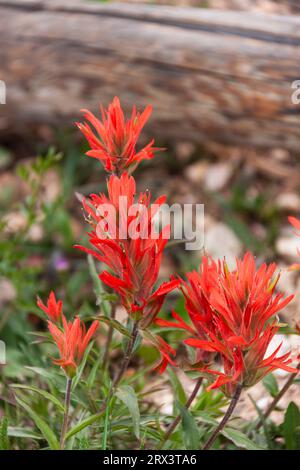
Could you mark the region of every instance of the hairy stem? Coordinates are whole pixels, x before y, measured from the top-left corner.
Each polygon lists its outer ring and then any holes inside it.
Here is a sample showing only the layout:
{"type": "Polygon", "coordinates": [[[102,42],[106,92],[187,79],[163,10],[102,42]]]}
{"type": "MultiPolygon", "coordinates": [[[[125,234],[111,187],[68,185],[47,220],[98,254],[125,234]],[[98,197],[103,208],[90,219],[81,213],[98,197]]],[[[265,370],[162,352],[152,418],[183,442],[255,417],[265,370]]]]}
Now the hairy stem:
{"type": "MultiPolygon", "coordinates": [[[[292,385],[295,378],[298,374],[299,373],[292,373],[282,388],[273,400],[267,409],[263,417],[263,419],[264,420],[260,419],[255,427],[256,430],[261,429],[259,428],[263,425],[263,421],[268,418],[269,416],[275,408],[278,403],[282,397],[290,387],[292,385]]],[[[297,366],[297,369],[300,370],[300,362],[297,366]]]]}
{"type": "Polygon", "coordinates": [[[231,416],[237,404],[241,394],[242,389],[242,385],[238,385],[235,392],[233,397],[232,398],[229,406],[223,418],[203,447],[203,450],[207,450],[211,448],[219,434],[223,429],[231,416]]]}
{"type": "MultiPolygon", "coordinates": [[[[180,422],[182,418],[181,414],[179,414],[170,425],[167,430],[159,447],[159,449],[162,449],[164,445],[168,440],[180,422]]],[[[200,377],[197,381],[195,386],[191,394],[186,402],[185,407],[188,410],[195,398],[200,388],[203,381],[203,377],[200,377]]]]}
{"type": "Polygon", "coordinates": [[[65,408],[62,427],[61,431],[60,444],[60,449],[62,450],[64,449],[66,432],[67,432],[69,417],[69,411],[70,405],[71,393],[72,379],[68,377],[66,385],[65,400],[65,408]]]}

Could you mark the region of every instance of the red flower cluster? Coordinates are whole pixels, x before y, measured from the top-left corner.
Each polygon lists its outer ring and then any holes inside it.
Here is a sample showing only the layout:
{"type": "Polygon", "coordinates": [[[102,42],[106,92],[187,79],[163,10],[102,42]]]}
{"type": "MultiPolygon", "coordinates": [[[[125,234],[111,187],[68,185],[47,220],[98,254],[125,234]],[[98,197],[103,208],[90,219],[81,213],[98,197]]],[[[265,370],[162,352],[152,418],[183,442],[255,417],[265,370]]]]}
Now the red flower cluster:
{"type": "Polygon", "coordinates": [[[108,172],[119,173],[125,170],[132,172],[142,160],[148,159],[152,159],[156,150],[153,146],[154,140],[137,152],[136,147],[139,136],[152,111],[152,107],[148,105],[140,115],[134,107],[130,119],[126,120],[118,98],[116,96],[106,111],[101,107],[102,115],[102,122],[98,119],[88,110],[83,110],[85,119],[89,122],[81,123],[77,123],[78,128],[83,132],[91,148],[87,153],[88,156],[93,157],[101,161],[108,172]],[[93,126],[94,130],[89,126],[93,126]]]}
{"type": "Polygon", "coordinates": [[[159,272],[163,250],[169,238],[170,226],[164,227],[160,233],[155,230],[154,217],[159,208],[165,201],[165,196],[160,197],[151,205],[150,200],[151,196],[149,192],[141,193],[138,198],[138,203],[134,206],[136,189],[135,180],[124,172],[120,178],[112,175],[108,182],[108,199],[104,194],[96,195],[91,195],[89,200],[83,202],[84,207],[89,216],[94,229],[88,235],[91,243],[97,251],[80,246],[77,247],[90,254],[110,268],[111,272],[105,271],[100,274],[100,279],[106,284],[120,294],[121,300],[128,313],[141,318],[144,327],[148,326],[154,319],[158,313],[167,293],[179,285],[179,281],[175,280],[162,284],[157,290],[153,291],[159,272]],[[102,206],[114,208],[113,217],[104,210],[102,206]],[[133,226],[139,236],[132,238],[130,233],[133,226]],[[115,227],[116,219],[120,223],[115,227]],[[133,207],[137,210],[131,211],[133,207]]]}
{"type": "MultiPolygon", "coordinates": [[[[107,266],[111,272],[103,271],[99,276],[101,280],[119,294],[123,305],[129,314],[139,321],[140,328],[145,329],[151,324],[159,312],[166,296],[169,292],[179,285],[178,279],[163,283],[156,291],[154,287],[158,277],[163,250],[169,238],[170,226],[164,227],[160,233],[155,229],[154,218],[159,208],[165,201],[165,196],[160,197],[152,205],[150,192],[140,193],[135,204],[136,185],[133,177],[124,172],[120,178],[114,175],[110,176],[108,183],[108,196],[92,194],[88,200],[84,200],[83,204],[94,229],[89,234],[89,239],[95,250],[80,246],[77,247],[90,254],[107,266]]],[[[163,357],[165,357],[165,348],[159,348],[163,357]]]]}
{"type": "Polygon", "coordinates": [[[217,263],[204,257],[200,273],[195,272],[188,274],[188,282],[182,281],[182,288],[186,301],[186,308],[193,324],[193,329],[188,325],[173,311],[173,316],[178,322],[171,322],[160,319],[155,320],[161,326],[172,326],[184,329],[193,334],[193,338],[185,340],[186,344],[213,355],[219,353],[222,361],[223,371],[212,369],[205,363],[195,365],[203,374],[210,378],[218,376],[210,388],[222,387],[228,396],[232,396],[237,386],[250,387],[269,373],[278,368],[291,372],[297,371],[288,365],[291,361],[288,354],[277,356],[280,346],[266,358],[266,351],[272,339],[279,329],[278,325],[272,317],[292,300],[293,296],[283,299],[283,294],[274,292],[279,276],[273,277],[276,269],[275,263],[269,266],[262,264],[260,268],[256,270],[254,256],[248,252],[243,259],[236,261],[236,269],[231,272],[228,268],[225,260],[217,263]]]}
{"type": "Polygon", "coordinates": [[[37,304],[46,314],[52,321],[48,321],[48,328],[57,346],[60,353],[60,359],[53,359],[53,363],[61,366],[69,378],[74,377],[88,344],[99,325],[99,321],[94,321],[87,332],[85,326],[77,316],[73,322],[68,322],[62,312],[62,300],[56,301],[55,295],[52,290],[47,301],[47,306],[44,305],[39,297],[37,301],[37,304]],[[62,327],[56,325],[61,321],[62,323],[62,327]]]}

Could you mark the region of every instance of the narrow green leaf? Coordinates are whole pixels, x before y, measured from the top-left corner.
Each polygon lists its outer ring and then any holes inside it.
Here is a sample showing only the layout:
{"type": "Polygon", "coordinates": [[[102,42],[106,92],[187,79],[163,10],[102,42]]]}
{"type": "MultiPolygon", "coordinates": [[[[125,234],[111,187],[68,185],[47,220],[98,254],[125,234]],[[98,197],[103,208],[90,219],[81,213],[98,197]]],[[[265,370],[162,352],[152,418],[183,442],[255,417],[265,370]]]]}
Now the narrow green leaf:
{"type": "Polygon", "coordinates": [[[297,450],[300,445],[300,410],[294,402],[291,402],[288,407],[285,414],[283,425],[283,433],[285,440],[286,448],[289,450],[297,450]]]}
{"type": "Polygon", "coordinates": [[[13,427],[9,426],[8,429],[8,437],[27,438],[29,439],[40,440],[44,438],[39,434],[34,433],[30,428],[26,428],[22,427],[23,428],[17,427],[13,427]]]}
{"type": "Polygon", "coordinates": [[[46,370],[42,368],[37,367],[25,366],[25,368],[35,373],[36,374],[41,376],[45,378],[53,380],[55,377],[53,373],[49,372],[46,370]]]}
{"type": "Polygon", "coordinates": [[[116,393],[117,397],[127,406],[131,415],[133,423],[133,428],[135,436],[140,440],[140,414],[137,397],[132,387],[128,385],[123,386],[119,387],[116,393]]]}
{"type": "Polygon", "coordinates": [[[193,416],[190,412],[186,407],[177,402],[177,407],[179,408],[182,419],[183,438],[186,449],[190,450],[194,450],[199,449],[200,441],[200,436],[198,428],[195,420],[193,416]]]}
{"type": "Polygon", "coordinates": [[[60,402],[58,399],[48,392],[35,387],[29,386],[22,384],[11,384],[10,386],[14,388],[21,389],[23,389],[35,392],[44,397],[47,401],[51,401],[60,411],[64,412],[64,407],[60,402]]]}
{"type": "Polygon", "coordinates": [[[4,416],[0,424],[0,450],[7,450],[9,449],[8,430],[8,419],[5,417],[4,416]]]}
{"type": "Polygon", "coordinates": [[[175,400],[179,402],[179,403],[183,405],[185,404],[187,399],[186,396],[185,392],[179,379],[177,375],[173,369],[169,368],[168,370],[172,387],[174,392],[175,400]]]}
{"type": "Polygon", "coordinates": [[[105,316],[98,316],[97,319],[109,325],[111,325],[124,336],[129,337],[130,337],[131,333],[130,332],[126,327],[116,320],[114,319],[109,318],[105,316]]]}
{"type": "MultiPolygon", "coordinates": [[[[250,394],[248,395],[254,407],[255,408],[262,423],[263,428],[268,447],[270,450],[274,449],[273,441],[272,441],[267,424],[263,413],[255,401],[250,394]]],[[[256,422],[254,422],[252,426],[251,428],[250,426],[250,431],[254,430],[256,425],[256,422]]]]}
{"type": "Polygon", "coordinates": [[[94,342],[91,342],[86,349],[83,357],[77,372],[76,376],[73,380],[72,385],[72,391],[74,391],[80,380],[84,369],[86,364],[87,359],[91,350],[93,346],[94,342]]]}
{"type": "Polygon", "coordinates": [[[41,432],[44,437],[47,441],[49,445],[52,450],[59,450],[60,446],[58,441],[53,431],[52,430],[44,420],[25,402],[18,397],[16,396],[16,400],[19,405],[24,408],[36,425],[41,432]]]}
{"type": "Polygon", "coordinates": [[[99,357],[96,361],[91,369],[91,370],[87,379],[87,385],[88,389],[91,389],[95,381],[99,367],[100,367],[103,361],[103,360],[102,356],[99,356],[99,357]]]}
{"type": "Polygon", "coordinates": [[[100,419],[103,415],[103,413],[99,413],[92,415],[87,418],[84,419],[78,423],[70,429],[66,436],[66,439],[68,439],[73,436],[75,435],[87,427],[91,425],[100,419]]]}
{"type": "Polygon", "coordinates": [[[268,375],[264,377],[262,381],[264,386],[273,398],[274,397],[278,394],[279,390],[278,389],[278,385],[275,376],[272,374],[268,374],[268,375]]]}
{"type": "Polygon", "coordinates": [[[227,427],[221,431],[222,434],[231,441],[238,447],[244,448],[248,450],[265,450],[264,448],[251,441],[245,434],[240,431],[237,430],[229,427],[227,427]]]}

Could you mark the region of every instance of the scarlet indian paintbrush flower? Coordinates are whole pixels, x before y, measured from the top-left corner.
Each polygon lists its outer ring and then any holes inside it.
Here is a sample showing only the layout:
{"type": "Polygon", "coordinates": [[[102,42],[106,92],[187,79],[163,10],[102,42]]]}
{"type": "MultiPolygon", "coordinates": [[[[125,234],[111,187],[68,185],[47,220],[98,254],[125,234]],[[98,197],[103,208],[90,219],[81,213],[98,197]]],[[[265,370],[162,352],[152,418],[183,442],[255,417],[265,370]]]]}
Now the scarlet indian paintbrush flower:
{"type": "Polygon", "coordinates": [[[132,172],[142,160],[148,159],[152,159],[156,150],[153,146],[155,140],[151,140],[145,147],[137,151],[136,147],[139,136],[152,111],[152,107],[148,105],[141,114],[137,112],[134,106],[130,119],[126,120],[120,103],[119,98],[115,97],[107,110],[101,108],[102,116],[102,121],[98,119],[89,110],[82,110],[85,118],[87,122],[81,123],[77,123],[78,128],[83,132],[91,148],[87,153],[88,156],[95,158],[101,161],[107,171],[114,173],[119,173],[125,170],[132,172]]]}
{"type": "MultiPolygon", "coordinates": [[[[217,263],[204,258],[201,272],[199,278],[196,274],[188,275],[190,287],[184,282],[186,292],[191,292],[191,298],[188,304],[188,310],[194,325],[194,337],[185,340],[185,344],[209,353],[219,353],[222,361],[223,370],[212,369],[206,363],[198,367],[202,374],[210,379],[217,376],[216,380],[211,384],[210,388],[222,387],[225,393],[232,397],[237,387],[251,387],[269,373],[278,368],[295,373],[295,369],[289,366],[291,361],[289,353],[279,356],[280,345],[272,354],[266,357],[266,351],[279,326],[274,316],[292,300],[293,295],[284,299],[282,293],[274,293],[280,275],[275,276],[276,264],[269,265],[263,264],[256,270],[254,256],[248,252],[242,260],[236,260],[236,269],[230,272],[225,260],[217,263]],[[194,312],[195,299],[199,304],[198,316],[194,312]]],[[[183,327],[178,320],[177,327],[183,327]]],[[[165,321],[159,321],[162,326],[165,321]]]]}
{"type": "Polygon", "coordinates": [[[86,349],[100,322],[96,321],[95,320],[87,331],[85,326],[77,316],[73,322],[68,322],[64,316],[62,316],[62,329],[52,322],[48,320],[48,327],[51,335],[56,344],[60,354],[60,359],[53,359],[53,363],[62,367],[68,377],[73,378],[76,374],[77,368],[80,364],[86,349]]]}
{"type": "MultiPolygon", "coordinates": [[[[100,279],[119,294],[122,304],[133,319],[139,321],[139,327],[144,330],[152,323],[159,312],[166,296],[169,292],[179,285],[178,279],[163,283],[158,289],[154,289],[158,276],[164,247],[169,239],[170,226],[166,226],[159,232],[155,229],[154,218],[161,205],[165,202],[165,196],[160,197],[152,205],[150,192],[140,193],[136,199],[136,186],[134,178],[123,172],[120,178],[114,175],[110,176],[108,183],[108,196],[92,194],[88,200],[84,200],[83,204],[93,229],[89,234],[89,239],[94,249],[79,246],[77,247],[92,255],[104,264],[111,270],[100,273],[100,279]]],[[[162,357],[166,358],[166,348],[159,347],[162,357]]],[[[158,342],[155,346],[163,344],[158,342]]]]}
{"type": "Polygon", "coordinates": [[[37,300],[37,306],[43,310],[50,319],[53,322],[57,323],[61,320],[62,312],[62,301],[60,300],[57,301],[55,295],[53,291],[51,291],[49,296],[47,300],[47,305],[44,304],[42,300],[38,297],[37,300]]]}
{"type": "Polygon", "coordinates": [[[89,240],[96,250],[92,250],[81,246],[79,248],[91,254],[110,268],[111,272],[105,271],[100,274],[101,280],[120,294],[123,305],[130,314],[143,317],[144,326],[150,324],[156,316],[167,293],[179,285],[179,280],[173,280],[162,284],[158,289],[154,291],[154,286],[157,281],[163,250],[169,238],[170,226],[164,227],[160,233],[156,232],[154,225],[154,216],[158,209],[165,201],[165,196],[160,197],[151,205],[150,200],[151,196],[149,192],[141,193],[137,199],[136,209],[143,209],[142,213],[138,212],[133,215],[131,210],[135,200],[136,187],[134,178],[124,173],[120,178],[112,175],[108,182],[108,199],[104,194],[97,195],[93,194],[88,201],[83,202],[85,209],[90,217],[91,223],[94,228],[89,234],[89,240]],[[103,216],[102,206],[111,207],[115,210],[116,216],[110,225],[109,215],[103,216]],[[145,231],[144,236],[130,236],[130,228],[134,223],[137,230],[145,231]],[[114,223],[117,219],[119,223],[117,228],[114,223]],[[125,234],[124,239],[120,234],[120,230],[125,234]],[[120,206],[120,197],[123,202],[120,206]],[[108,230],[103,229],[105,224],[108,230]]]}

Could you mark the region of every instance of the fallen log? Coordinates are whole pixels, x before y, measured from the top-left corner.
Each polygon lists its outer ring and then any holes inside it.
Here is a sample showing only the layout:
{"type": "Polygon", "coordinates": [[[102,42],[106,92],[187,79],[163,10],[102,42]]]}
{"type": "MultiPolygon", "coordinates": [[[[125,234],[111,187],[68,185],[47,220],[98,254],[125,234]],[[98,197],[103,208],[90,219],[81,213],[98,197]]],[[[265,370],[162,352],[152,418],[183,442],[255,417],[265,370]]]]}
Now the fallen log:
{"type": "Polygon", "coordinates": [[[4,132],[10,127],[22,129],[29,125],[40,123],[69,126],[78,116],[78,110],[84,106],[96,112],[99,102],[107,104],[117,93],[127,108],[135,104],[142,107],[149,103],[153,104],[155,111],[151,121],[150,131],[165,139],[201,142],[208,140],[259,147],[277,146],[295,151],[300,148],[300,104],[292,104],[292,82],[300,78],[300,18],[295,16],[281,16],[177,7],[121,4],[102,4],[74,1],[32,0],[0,0],[0,79],[5,81],[7,88],[6,105],[0,105],[0,129],[4,132]]]}

